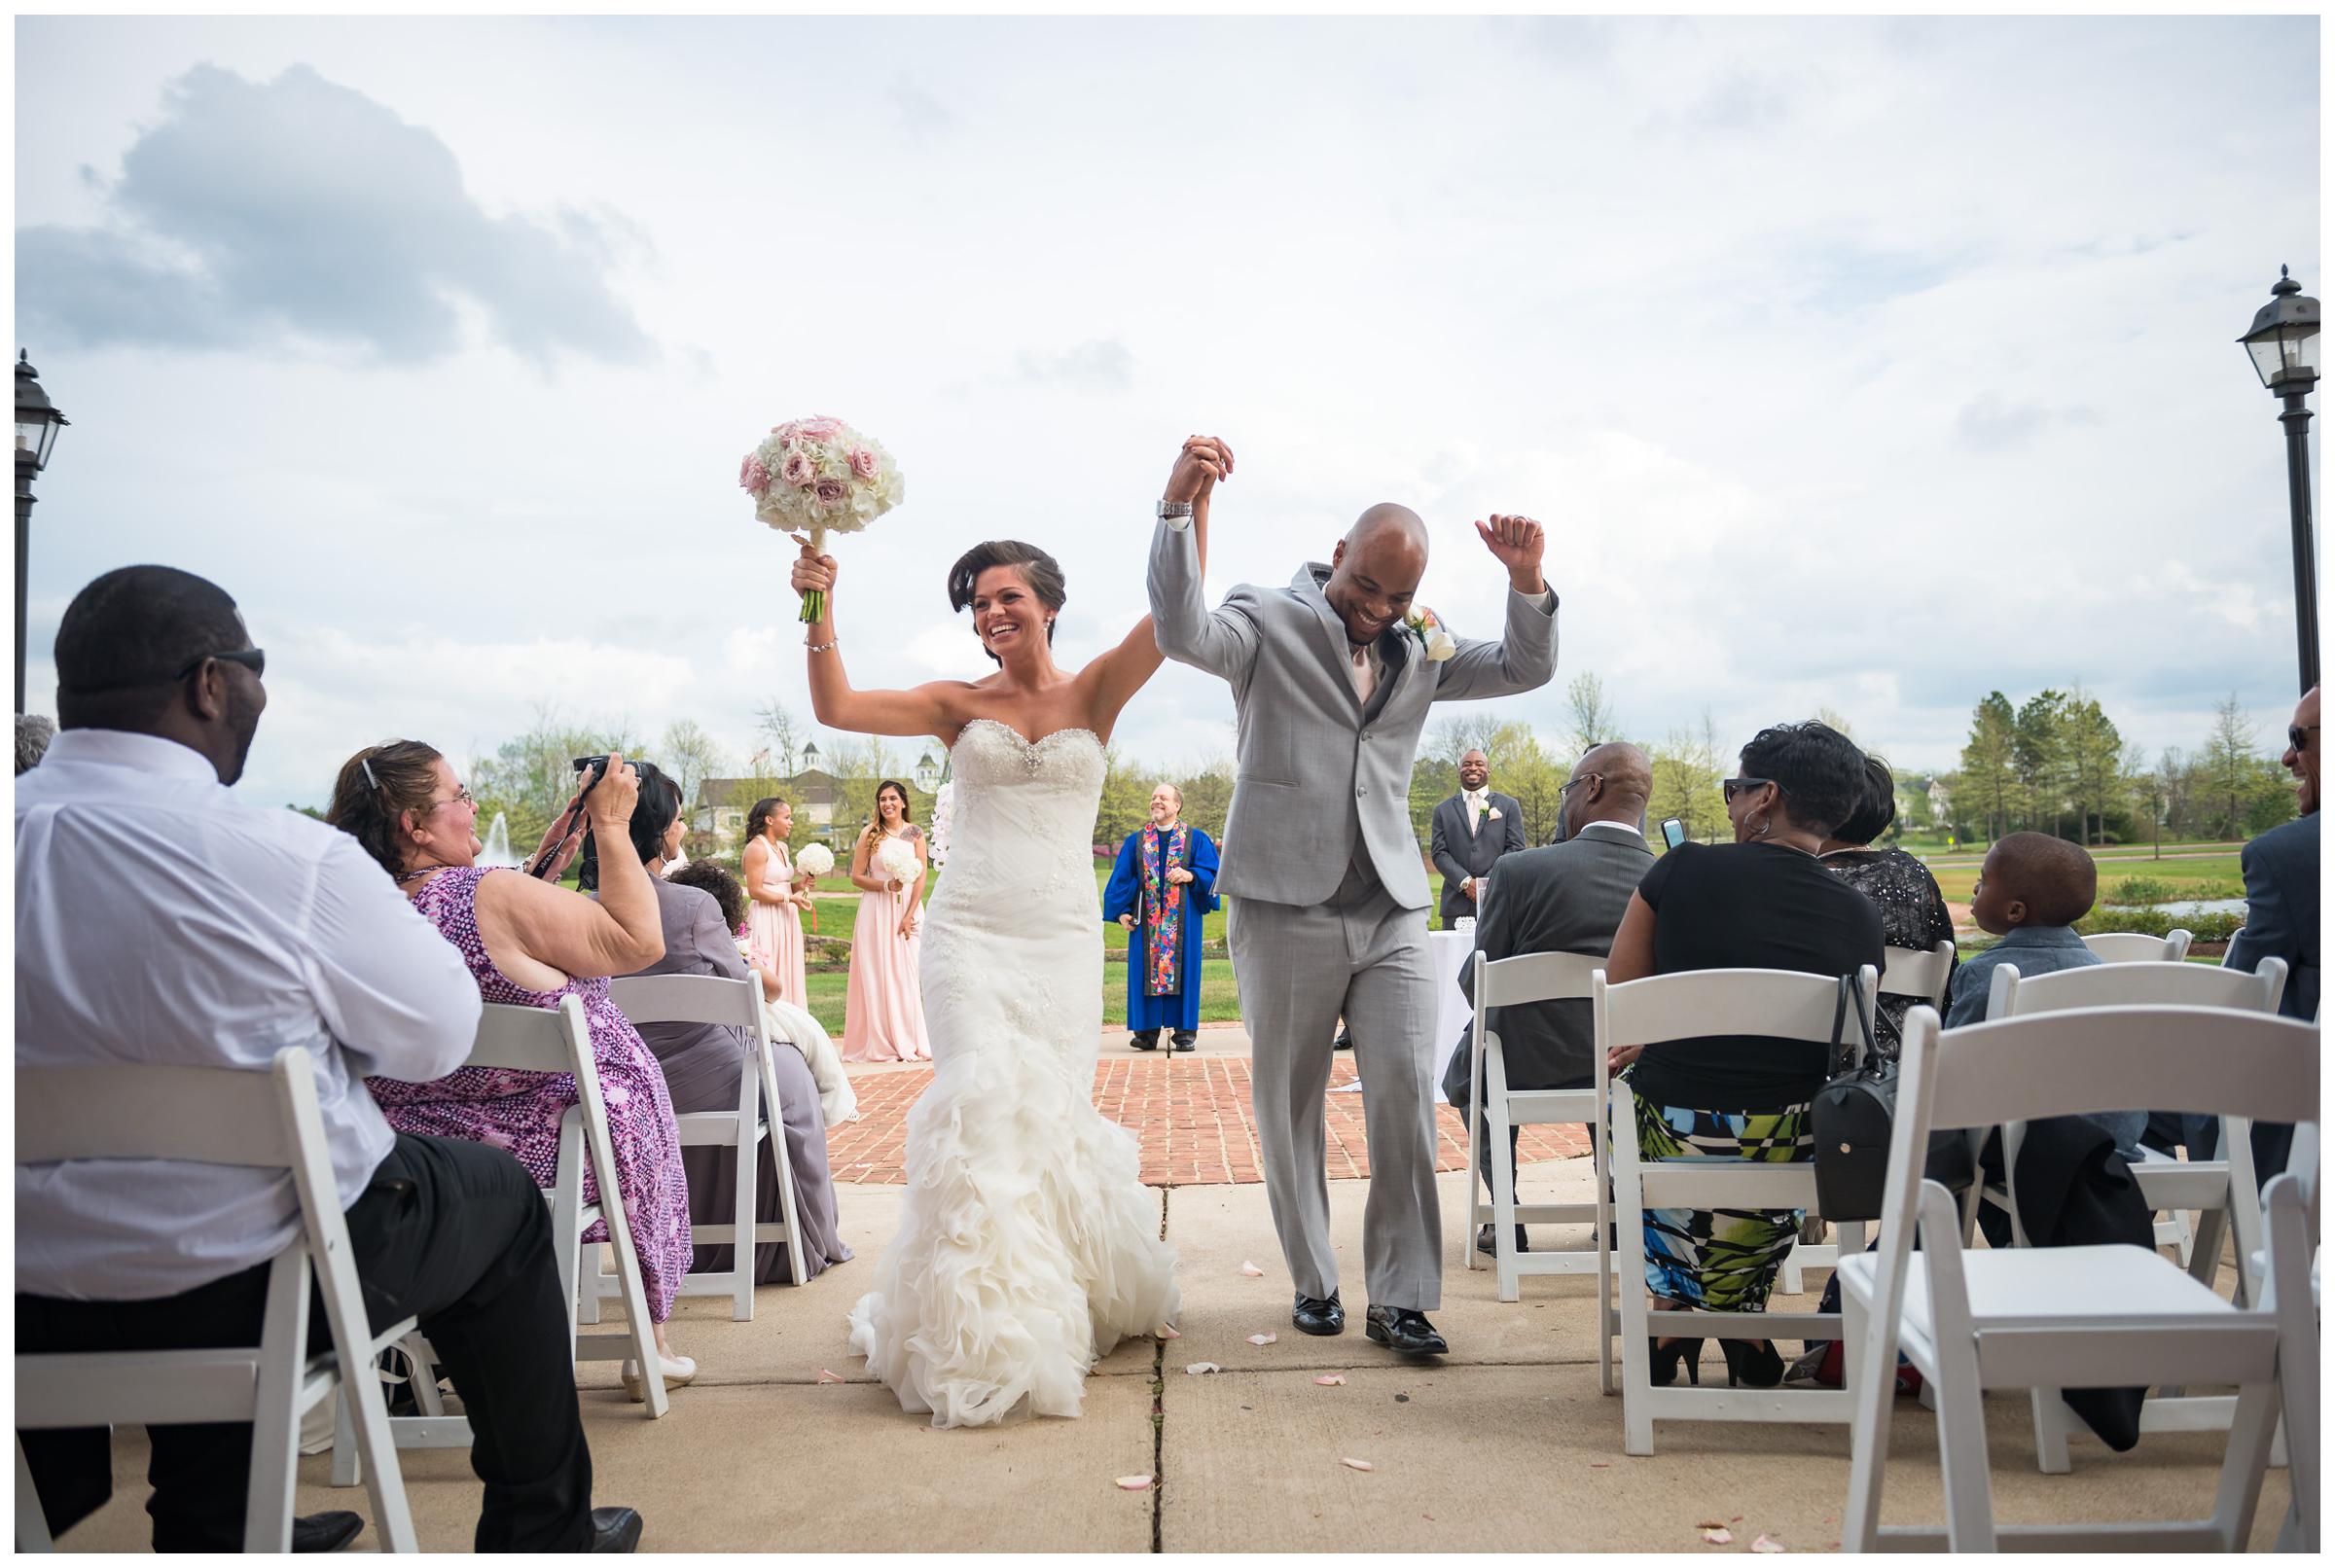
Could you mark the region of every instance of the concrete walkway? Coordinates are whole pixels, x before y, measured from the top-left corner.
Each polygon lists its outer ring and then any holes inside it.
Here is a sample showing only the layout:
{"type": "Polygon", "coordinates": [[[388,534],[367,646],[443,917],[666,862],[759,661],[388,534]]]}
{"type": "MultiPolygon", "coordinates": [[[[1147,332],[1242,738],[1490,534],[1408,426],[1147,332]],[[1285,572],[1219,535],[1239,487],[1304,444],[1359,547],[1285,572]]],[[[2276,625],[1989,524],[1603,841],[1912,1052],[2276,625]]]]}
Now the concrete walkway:
{"type": "MultiPolygon", "coordinates": [[[[1599,1394],[1589,1280],[1527,1280],[1523,1302],[1497,1303],[1491,1272],[1451,1269],[1437,1321],[1455,1347],[1444,1362],[1402,1364],[1361,1335],[1360,1226],[1366,1184],[1332,1184],[1334,1237],[1347,1269],[1348,1333],[1331,1340],[1299,1336],[1288,1323],[1289,1289],[1259,1185],[1163,1189],[1163,1224],[1180,1252],[1181,1337],[1123,1344],[1095,1371],[1083,1418],[938,1433],[909,1414],[848,1356],[843,1321],[895,1224],[902,1194],[884,1185],[842,1189],[843,1230],[860,1257],[804,1287],[761,1289],[753,1323],[731,1323],[724,1301],[684,1299],[672,1337],[702,1369],[664,1421],[651,1422],[616,1389],[614,1364],[587,1365],[583,1401],[596,1472],[595,1500],[641,1509],[651,1550],[1589,1550],[1742,1551],[1762,1532],[1797,1552],[1834,1544],[1849,1473],[1843,1427],[1663,1425],[1653,1458],[1622,1455],[1620,1402],[1599,1394]],[[1726,1522],[1733,1547],[1704,1546],[1698,1524],[1726,1522]],[[1153,1490],[1122,1491],[1116,1479],[1154,1475],[1153,1490]],[[1184,1368],[1206,1360],[1224,1371],[1190,1376],[1184,1368]]],[[[2151,1435],[2125,1456],[2079,1439],[2070,1477],[2034,1473],[2024,1397],[1988,1400],[1999,1516],[2016,1520],[2165,1518],[2209,1511],[2221,1443],[2215,1435],[2151,1435]]],[[[481,1492],[460,1450],[402,1456],[423,1546],[466,1550],[481,1492]]],[[[1899,1401],[1886,1519],[1911,1523],[1941,1518],[1934,1429],[1926,1410],[1899,1401]]],[[[145,1550],[144,1441],[134,1430],[117,1443],[117,1498],[61,1543],[65,1550],[145,1550]]],[[[323,1457],[302,1460],[301,1510],[367,1509],[363,1490],[330,1490],[323,1457]]],[[[1586,1160],[1527,1166],[1527,1196],[1586,1194],[1586,1160]]],[[[2270,1547],[2288,1498],[2284,1472],[2273,1472],[2260,1503],[2252,1544],[2270,1547]]],[[[1442,1179],[1448,1260],[1453,1258],[1464,1192],[1455,1173],[1442,1179]]],[[[1547,1227],[1535,1240],[1579,1242],[1587,1232],[1547,1227]]],[[[1724,1376],[1714,1350],[1705,1374],[1724,1376]]]]}

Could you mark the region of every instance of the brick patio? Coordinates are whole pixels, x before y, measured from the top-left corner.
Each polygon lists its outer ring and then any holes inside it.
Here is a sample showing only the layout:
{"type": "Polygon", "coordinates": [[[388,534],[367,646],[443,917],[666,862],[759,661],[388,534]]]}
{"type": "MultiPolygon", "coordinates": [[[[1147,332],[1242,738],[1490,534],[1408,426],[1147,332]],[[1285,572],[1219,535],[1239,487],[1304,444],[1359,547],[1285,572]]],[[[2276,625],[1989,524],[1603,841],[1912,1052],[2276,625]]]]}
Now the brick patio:
{"type": "MultiPolygon", "coordinates": [[[[1263,1180],[1251,1111],[1250,1060],[1240,1054],[1161,1054],[1106,1056],[1096,1067],[1094,1096],[1098,1111],[1135,1134],[1141,1153],[1141,1179],[1148,1185],[1167,1187],[1257,1183],[1263,1180]]],[[[829,1156],[835,1181],[870,1185],[902,1184],[906,1115],[933,1077],[929,1067],[852,1075],[863,1117],[829,1132],[829,1156]]],[[[1362,1093],[1335,1091],[1357,1076],[1351,1058],[1341,1054],[1332,1066],[1332,1091],[1326,1097],[1327,1173],[1332,1180],[1369,1175],[1362,1093]]],[[[1576,1158],[1589,1152],[1585,1131],[1569,1125],[1526,1128],[1519,1158],[1530,1162],[1576,1158]]],[[[1456,1110],[1439,1106],[1438,1170],[1456,1171],[1465,1165],[1465,1123],[1456,1110]]]]}

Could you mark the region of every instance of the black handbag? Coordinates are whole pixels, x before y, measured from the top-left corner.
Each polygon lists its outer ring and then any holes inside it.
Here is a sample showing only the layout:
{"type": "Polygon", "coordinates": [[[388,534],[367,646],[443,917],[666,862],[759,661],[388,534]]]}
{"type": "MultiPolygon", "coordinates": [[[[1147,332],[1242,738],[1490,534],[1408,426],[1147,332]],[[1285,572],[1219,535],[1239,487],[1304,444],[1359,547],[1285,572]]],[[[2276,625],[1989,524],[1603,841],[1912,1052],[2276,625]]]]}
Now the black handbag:
{"type": "Polygon", "coordinates": [[[1862,1045],[1861,1054],[1845,1061],[1835,1057],[1832,1076],[1814,1097],[1810,1110],[1818,1215],[1829,1222],[1879,1221],[1883,1205],[1898,1085],[1897,1062],[1881,1059],[1875,1045],[1874,1029],[1855,975],[1840,978],[1833,1044],[1845,1051],[1848,1016],[1853,1011],[1862,1045]]]}

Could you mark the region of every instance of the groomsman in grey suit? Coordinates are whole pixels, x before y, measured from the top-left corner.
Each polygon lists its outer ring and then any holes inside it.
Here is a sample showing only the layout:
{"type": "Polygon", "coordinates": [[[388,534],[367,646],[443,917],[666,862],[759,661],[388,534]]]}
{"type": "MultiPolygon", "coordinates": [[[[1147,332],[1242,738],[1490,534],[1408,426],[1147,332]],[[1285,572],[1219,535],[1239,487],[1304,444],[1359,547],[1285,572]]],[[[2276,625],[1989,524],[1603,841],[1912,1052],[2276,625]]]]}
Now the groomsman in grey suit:
{"type": "MultiPolygon", "coordinates": [[[[1502,858],[1489,876],[1475,947],[1492,961],[1532,953],[1606,954],[1634,891],[1656,859],[1641,827],[1651,788],[1650,761],[1639,747],[1618,742],[1595,747],[1579,761],[1561,793],[1561,816],[1567,837],[1559,842],[1502,858]]],[[[1532,1003],[1495,1010],[1485,1021],[1498,1035],[1510,1088],[1554,1089],[1587,1087],[1594,1084],[1594,1024],[1588,1000],[1532,1003]]],[[[1456,1107],[1470,1104],[1470,1053],[1462,1043],[1443,1075],[1444,1095],[1456,1107]]],[[[1487,1142],[1479,1145],[1480,1174],[1490,1189],[1492,1152],[1487,1142]]],[[[1486,1225],[1475,1239],[1479,1251],[1492,1253],[1492,1229],[1486,1225]]],[[[1473,998],[1473,964],[1460,971],[1461,988],[1473,998]]],[[[1512,1127],[1508,1157],[1513,1182],[1517,1132],[1512,1127]]],[[[1516,1245],[1525,1251],[1524,1227],[1519,1226],[1516,1245]]]]}
{"type": "Polygon", "coordinates": [[[1459,917],[1480,918],[1483,886],[1495,862],[1503,855],[1526,848],[1521,804],[1513,798],[1489,790],[1490,766],[1486,753],[1472,748],[1462,754],[1457,765],[1460,792],[1436,805],[1430,824],[1430,858],[1443,876],[1440,910],[1445,930],[1455,929],[1459,917]]]}
{"type": "Polygon", "coordinates": [[[1223,676],[1234,689],[1238,767],[1216,887],[1232,901],[1227,939],[1253,1045],[1253,1099],[1272,1212],[1296,1291],[1292,1324],[1307,1334],[1336,1335],[1345,1325],[1331,1243],[1324,1158],[1324,1106],[1336,1017],[1349,1018],[1362,1081],[1372,1174],[1363,1221],[1368,1336],[1397,1351],[1441,1354],[1449,1347],[1423,1314],[1440,1306],[1442,1257],[1434,1167],[1436,1007],[1426,930],[1427,879],[1407,808],[1411,765],[1430,702],[1518,694],[1546,684],[1555,669],[1556,599],[1542,577],[1543,527],[1528,517],[1496,515],[1475,530],[1508,576],[1504,637],[1497,642],[1420,635],[1405,623],[1429,552],[1425,525],[1411,510],[1385,502],[1367,509],[1324,563],[1305,563],[1284,588],[1237,586],[1213,613],[1206,609],[1188,513],[1211,480],[1193,438],[1162,499],[1147,578],[1157,641],[1167,657],[1223,676]]]}

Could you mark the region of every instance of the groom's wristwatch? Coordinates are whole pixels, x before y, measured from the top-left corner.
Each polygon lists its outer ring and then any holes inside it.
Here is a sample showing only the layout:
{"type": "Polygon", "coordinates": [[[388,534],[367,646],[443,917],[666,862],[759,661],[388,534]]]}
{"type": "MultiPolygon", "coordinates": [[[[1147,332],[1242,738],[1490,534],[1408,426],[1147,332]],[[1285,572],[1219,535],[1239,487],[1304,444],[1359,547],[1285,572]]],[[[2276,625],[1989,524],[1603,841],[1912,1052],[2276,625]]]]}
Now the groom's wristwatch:
{"type": "Polygon", "coordinates": [[[1157,505],[1157,517],[1179,532],[1189,528],[1194,510],[1193,503],[1162,500],[1157,505]]]}

